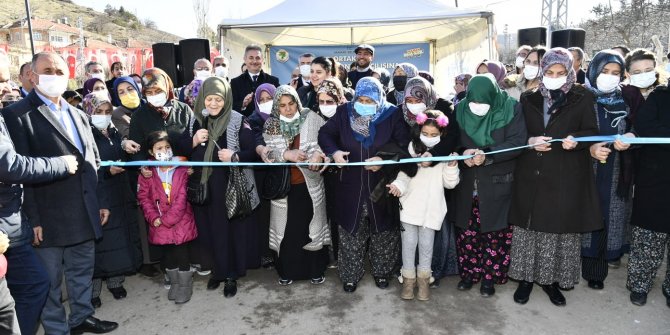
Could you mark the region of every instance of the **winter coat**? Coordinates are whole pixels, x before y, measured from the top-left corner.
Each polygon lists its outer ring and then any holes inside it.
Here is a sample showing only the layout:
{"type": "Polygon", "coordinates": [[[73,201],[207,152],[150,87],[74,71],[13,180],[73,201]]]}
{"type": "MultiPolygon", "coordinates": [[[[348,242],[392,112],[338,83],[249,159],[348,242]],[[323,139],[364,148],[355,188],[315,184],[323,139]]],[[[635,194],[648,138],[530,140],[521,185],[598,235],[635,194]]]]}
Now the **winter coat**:
{"type": "MultiPolygon", "coordinates": [[[[476,184],[479,201],[479,211],[481,219],[480,226],[481,232],[488,232],[497,231],[508,227],[508,218],[512,197],[512,189],[515,167],[517,163],[516,159],[523,151],[517,150],[493,155],[487,155],[485,163],[480,166],[467,167],[465,163],[461,165],[461,181],[452,194],[452,205],[450,217],[456,226],[465,229],[472,214],[472,203],[473,193],[476,184]]],[[[495,143],[489,147],[480,149],[486,152],[521,146],[525,144],[527,140],[526,124],[520,104],[516,104],[514,119],[504,127],[494,130],[490,134],[495,143]]],[[[460,140],[463,150],[467,149],[478,148],[466,132],[462,130],[460,140]]]]}
{"type": "Polygon", "coordinates": [[[129,129],[132,111],[123,106],[118,106],[113,110],[112,115],[112,122],[114,126],[118,131],[122,139],[128,138],[129,134],[129,129]]]}
{"type": "MultiPolygon", "coordinates": [[[[407,147],[409,140],[408,128],[400,111],[396,110],[393,114],[376,126],[376,135],[372,144],[369,148],[365,148],[354,136],[349,117],[348,104],[339,106],[334,116],[326,122],[319,132],[318,141],[320,146],[326,155],[330,155],[339,150],[350,152],[348,158],[350,162],[361,162],[373,157],[387,143],[392,142],[401,147],[407,147]]],[[[363,202],[371,203],[369,196],[382,177],[382,173],[366,170],[362,167],[348,166],[336,171],[338,182],[334,188],[336,202],[339,209],[335,214],[334,218],[337,223],[352,234],[358,229],[361,218],[361,209],[363,202]]],[[[381,232],[389,230],[392,226],[385,206],[373,202],[368,208],[370,221],[373,232],[381,232]]]]}
{"type": "MultiPolygon", "coordinates": [[[[447,207],[443,188],[452,189],[459,183],[459,171],[458,166],[449,167],[448,163],[444,162],[430,167],[419,168],[415,176],[410,178],[406,173],[401,171],[396,179],[391,183],[401,191],[400,204],[401,202],[400,221],[404,223],[419,226],[435,230],[440,230],[447,211],[447,207]]],[[[412,143],[409,147],[410,153],[413,153],[412,143]]]]}
{"type": "Polygon", "coordinates": [[[255,83],[252,80],[250,75],[247,70],[229,82],[233,93],[233,110],[237,111],[248,118],[255,110],[255,105],[253,101],[246,106],[246,108],[241,108],[245,97],[250,93],[255,93],[258,86],[264,83],[268,83],[278,87],[279,85],[279,79],[276,77],[266,73],[262,70],[261,70],[255,83]]]}
{"type": "MultiPolygon", "coordinates": [[[[633,211],[631,224],[654,232],[670,233],[670,225],[667,219],[670,215],[670,207],[667,202],[670,197],[670,145],[650,144],[640,146],[637,150],[638,157],[635,168],[635,189],[633,203],[633,211]]],[[[643,103],[635,118],[634,124],[637,134],[641,137],[670,137],[670,89],[666,86],[658,86],[648,97],[645,103],[643,103]]]]}
{"type": "Polygon", "coordinates": [[[187,199],[187,186],[188,176],[186,167],[177,167],[172,178],[172,187],[169,202],[156,168],[151,168],[153,174],[151,178],[145,178],[141,176],[138,179],[138,200],[143,211],[146,221],[149,226],[149,243],[157,245],[164,245],[171,244],[178,245],[191,241],[197,237],[197,232],[193,212],[190,204],[187,199]],[[153,223],[159,217],[162,224],[155,228],[153,223]]]}
{"type": "MultiPolygon", "coordinates": [[[[581,142],[572,150],[563,150],[561,142],[553,142],[549,152],[540,152],[530,149],[524,150],[517,160],[512,193],[512,202],[509,221],[513,225],[536,231],[552,233],[581,233],[602,229],[603,225],[589,148],[592,143],[581,142]]],[[[539,90],[525,92],[520,99],[527,128],[528,137],[547,136],[556,139],[561,139],[571,135],[575,137],[594,136],[598,134],[593,94],[579,84],[575,84],[567,94],[566,103],[552,114],[546,127],[544,125],[544,107],[545,101],[539,90]]]]}

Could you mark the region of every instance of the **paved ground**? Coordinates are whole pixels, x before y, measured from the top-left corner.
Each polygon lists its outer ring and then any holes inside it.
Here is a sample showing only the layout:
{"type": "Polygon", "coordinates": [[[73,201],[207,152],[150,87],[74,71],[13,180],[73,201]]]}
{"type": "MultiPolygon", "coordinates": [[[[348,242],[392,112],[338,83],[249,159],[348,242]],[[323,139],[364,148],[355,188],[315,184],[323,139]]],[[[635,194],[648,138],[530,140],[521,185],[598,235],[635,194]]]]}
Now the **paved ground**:
{"type": "Polygon", "coordinates": [[[455,288],[458,278],[450,277],[442,281],[441,287],[430,291],[432,295],[430,302],[402,301],[399,296],[400,285],[395,281],[387,291],[376,288],[370,276],[366,275],[354,294],[344,293],[334,270],[329,270],[325,284],[316,287],[305,281],[281,288],[276,282],[276,272],[267,270],[256,270],[240,281],[238,294],[233,298],[224,298],[221,291],[206,291],[206,277],[196,277],[195,290],[192,300],[183,306],[167,301],[166,292],[158,278],[150,279],[139,275],[128,278],[125,286],[130,294],[125,300],[115,301],[107,290],[103,289],[103,304],[95,315],[100,318],[120,322],[120,327],[114,334],[386,334],[609,334],[670,334],[670,311],[660,290],[661,280],[657,280],[645,307],[631,305],[625,285],[626,271],[624,258],[622,268],[611,271],[603,291],[590,290],[584,281],[572,291],[566,293],[567,307],[554,307],[540,288],[536,286],[528,303],[522,306],[514,303],[512,297],[517,284],[512,282],[498,288],[494,298],[480,298],[478,287],[469,292],[459,292],[455,288]]]}

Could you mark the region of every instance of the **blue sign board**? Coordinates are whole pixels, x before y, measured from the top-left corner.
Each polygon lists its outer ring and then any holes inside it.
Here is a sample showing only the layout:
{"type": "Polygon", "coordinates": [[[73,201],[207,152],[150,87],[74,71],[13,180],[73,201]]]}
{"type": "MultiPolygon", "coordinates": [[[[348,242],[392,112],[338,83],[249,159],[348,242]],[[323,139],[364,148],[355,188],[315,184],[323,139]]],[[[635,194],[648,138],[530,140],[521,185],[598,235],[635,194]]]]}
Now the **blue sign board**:
{"type": "MultiPolygon", "coordinates": [[[[355,61],[355,55],[354,51],[357,45],[343,45],[339,46],[272,46],[270,49],[270,58],[271,74],[279,78],[281,84],[286,84],[290,82],[292,72],[298,65],[300,55],[306,53],[311,53],[317,56],[333,57],[348,68],[351,63],[355,61]]],[[[377,68],[381,67],[386,69],[392,74],[396,66],[400,63],[406,62],[414,64],[420,70],[428,71],[430,64],[430,43],[414,43],[412,44],[404,44],[376,45],[372,44],[375,48],[375,52],[372,67],[377,68]]]]}

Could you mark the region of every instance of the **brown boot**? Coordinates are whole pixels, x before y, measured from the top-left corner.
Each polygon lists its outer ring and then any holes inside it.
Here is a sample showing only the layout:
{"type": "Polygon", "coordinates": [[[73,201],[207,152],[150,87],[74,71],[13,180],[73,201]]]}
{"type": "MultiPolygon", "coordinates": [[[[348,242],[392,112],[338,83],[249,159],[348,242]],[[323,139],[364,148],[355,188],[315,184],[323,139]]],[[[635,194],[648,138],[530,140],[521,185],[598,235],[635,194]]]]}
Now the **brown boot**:
{"type": "Polygon", "coordinates": [[[429,271],[417,271],[417,284],[418,288],[417,299],[421,301],[425,301],[429,300],[430,295],[429,280],[430,282],[431,272],[429,271]]]}
{"type": "Polygon", "coordinates": [[[414,300],[414,289],[416,285],[416,271],[412,270],[408,270],[402,269],[401,271],[403,279],[403,285],[401,293],[401,298],[405,300],[414,300]]]}

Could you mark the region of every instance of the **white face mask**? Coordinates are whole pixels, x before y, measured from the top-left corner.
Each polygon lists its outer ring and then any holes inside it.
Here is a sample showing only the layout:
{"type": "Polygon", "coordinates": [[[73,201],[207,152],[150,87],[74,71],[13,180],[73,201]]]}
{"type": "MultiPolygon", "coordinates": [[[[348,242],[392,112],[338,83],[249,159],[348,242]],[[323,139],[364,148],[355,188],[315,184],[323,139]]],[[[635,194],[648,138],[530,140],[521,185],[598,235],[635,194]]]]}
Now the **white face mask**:
{"type": "Polygon", "coordinates": [[[319,105],[319,108],[322,114],[327,117],[330,118],[334,115],[338,106],[336,105],[319,105]]]}
{"type": "Polygon", "coordinates": [[[441,139],[440,136],[433,137],[429,137],[422,134],[420,135],[420,139],[425,146],[426,144],[426,147],[431,148],[438,144],[439,143],[441,139]]]}
{"type": "Polygon", "coordinates": [[[92,115],[91,118],[91,124],[100,130],[104,130],[107,129],[111,122],[112,116],[110,115],[92,115]]]}
{"type": "Polygon", "coordinates": [[[650,86],[655,83],[657,79],[656,76],[656,71],[653,70],[648,72],[637,74],[631,75],[630,82],[630,84],[636,87],[641,88],[646,88],[650,86]]]}
{"type": "Polygon", "coordinates": [[[406,103],[406,106],[409,111],[414,115],[416,115],[420,113],[425,111],[427,108],[426,104],[424,103],[420,103],[416,104],[406,103]]]}
{"type": "Polygon", "coordinates": [[[223,78],[226,78],[228,75],[228,69],[225,67],[221,66],[217,66],[215,69],[215,72],[216,76],[223,78]]]}
{"type": "Polygon", "coordinates": [[[66,76],[52,75],[39,75],[39,82],[36,86],[40,92],[51,98],[55,98],[59,97],[66,91],[68,83],[68,79],[66,76]]]}
{"type": "Polygon", "coordinates": [[[154,157],[155,157],[156,160],[161,161],[171,161],[173,157],[173,153],[171,149],[168,149],[164,152],[156,152],[154,157]]]}
{"type": "Polygon", "coordinates": [[[211,72],[206,70],[201,70],[203,71],[196,71],[195,79],[198,79],[203,81],[210,77],[211,77],[211,72]]]}
{"type": "Polygon", "coordinates": [[[147,102],[154,106],[155,107],[163,107],[167,102],[167,97],[166,93],[162,92],[161,93],[151,96],[146,96],[147,100],[147,102]]]}
{"type": "Polygon", "coordinates": [[[543,82],[545,87],[549,90],[553,90],[560,89],[567,81],[567,76],[563,76],[555,78],[547,77],[546,76],[542,78],[542,82],[543,82]]]}
{"type": "Polygon", "coordinates": [[[469,102],[469,107],[472,113],[478,116],[484,116],[489,112],[490,106],[489,104],[480,104],[472,102],[469,102]]]}
{"type": "Polygon", "coordinates": [[[290,123],[296,120],[300,117],[300,113],[298,112],[297,112],[292,116],[294,117],[289,118],[282,115],[280,115],[280,120],[286,122],[286,123],[290,123]]]}
{"type": "Polygon", "coordinates": [[[616,75],[604,74],[600,74],[597,78],[596,84],[598,90],[604,93],[609,93],[615,91],[619,85],[620,81],[620,76],[616,75]]]}
{"type": "Polygon", "coordinates": [[[538,77],[539,71],[539,66],[528,65],[524,67],[524,69],[523,74],[525,79],[531,81],[529,80],[533,80],[538,77]]]}
{"type": "Polygon", "coordinates": [[[273,105],[273,101],[267,101],[267,102],[259,104],[259,111],[264,114],[268,114],[269,115],[271,113],[273,105]]]}
{"type": "Polygon", "coordinates": [[[103,81],[105,81],[106,78],[104,73],[93,73],[92,75],[91,73],[91,78],[95,78],[99,79],[103,81]]]}
{"type": "Polygon", "coordinates": [[[303,65],[299,65],[300,73],[303,77],[307,77],[310,76],[311,72],[311,65],[307,64],[303,65]]]}
{"type": "Polygon", "coordinates": [[[523,68],[524,66],[524,62],[525,58],[521,56],[517,56],[519,57],[516,57],[515,64],[517,68],[523,68]]]}

